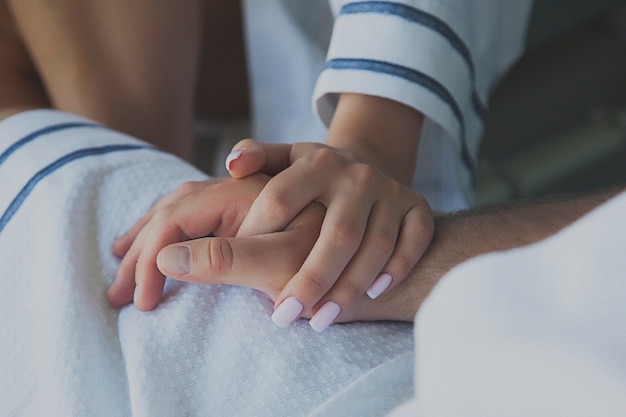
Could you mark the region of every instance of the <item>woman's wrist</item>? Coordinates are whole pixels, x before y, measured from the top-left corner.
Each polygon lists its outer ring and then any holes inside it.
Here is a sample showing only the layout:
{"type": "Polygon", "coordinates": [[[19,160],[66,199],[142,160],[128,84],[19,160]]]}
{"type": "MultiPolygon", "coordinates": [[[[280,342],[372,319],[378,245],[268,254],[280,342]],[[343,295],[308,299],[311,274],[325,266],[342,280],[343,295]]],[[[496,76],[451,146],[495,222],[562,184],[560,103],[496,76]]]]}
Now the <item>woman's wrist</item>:
{"type": "Polygon", "coordinates": [[[334,148],[350,152],[358,159],[374,166],[403,184],[410,185],[415,168],[419,138],[424,118],[422,114],[409,106],[384,98],[360,94],[342,93],[330,127],[326,143],[334,148]]]}

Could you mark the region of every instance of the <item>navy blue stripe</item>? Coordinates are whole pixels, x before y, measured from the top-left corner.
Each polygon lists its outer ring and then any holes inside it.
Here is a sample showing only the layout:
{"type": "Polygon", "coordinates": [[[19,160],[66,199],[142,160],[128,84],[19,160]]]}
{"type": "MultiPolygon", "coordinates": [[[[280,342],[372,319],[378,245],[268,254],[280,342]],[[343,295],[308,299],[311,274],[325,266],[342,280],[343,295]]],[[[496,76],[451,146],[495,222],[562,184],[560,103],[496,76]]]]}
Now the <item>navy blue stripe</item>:
{"type": "Polygon", "coordinates": [[[42,136],[63,130],[82,127],[103,127],[97,124],[88,122],[69,122],[48,126],[46,127],[31,133],[18,141],[14,143],[1,154],[0,155],[0,166],[4,163],[8,157],[18,149],[28,143],[42,136]]]}
{"type": "Polygon", "coordinates": [[[486,105],[483,104],[478,94],[474,89],[472,92],[471,98],[474,109],[477,114],[483,123],[484,123],[487,113],[488,110],[486,105]]]}
{"type": "Polygon", "coordinates": [[[40,181],[65,165],[75,160],[89,156],[98,155],[121,151],[125,151],[141,149],[155,149],[148,146],[142,145],[130,145],[121,144],[117,145],[112,145],[83,149],[75,151],[60,158],[42,169],[36,173],[20,191],[8,207],[3,215],[0,219],[0,234],[5,227],[18,210],[28,196],[40,181]]]}
{"type": "Polygon", "coordinates": [[[366,59],[353,59],[342,58],[329,60],[326,64],[326,69],[345,70],[354,70],[369,71],[386,74],[399,77],[422,86],[436,95],[443,101],[449,105],[459,123],[461,131],[462,157],[463,162],[470,173],[473,181],[475,172],[474,167],[475,165],[467,146],[465,139],[465,120],[460,107],[450,92],[439,82],[428,75],[411,68],[401,66],[397,64],[374,60],[366,59]]]}
{"type": "MultiPolygon", "coordinates": [[[[379,1],[367,1],[365,2],[357,2],[348,4],[342,7],[340,14],[353,14],[370,13],[391,15],[399,17],[408,21],[422,25],[438,33],[447,40],[450,44],[462,57],[468,66],[473,84],[475,84],[475,67],[470,50],[461,38],[447,23],[435,16],[410,6],[403,4],[393,2],[379,1]]],[[[486,106],[480,99],[478,95],[474,90],[472,94],[472,102],[479,117],[484,121],[484,117],[486,112],[486,106]]]]}

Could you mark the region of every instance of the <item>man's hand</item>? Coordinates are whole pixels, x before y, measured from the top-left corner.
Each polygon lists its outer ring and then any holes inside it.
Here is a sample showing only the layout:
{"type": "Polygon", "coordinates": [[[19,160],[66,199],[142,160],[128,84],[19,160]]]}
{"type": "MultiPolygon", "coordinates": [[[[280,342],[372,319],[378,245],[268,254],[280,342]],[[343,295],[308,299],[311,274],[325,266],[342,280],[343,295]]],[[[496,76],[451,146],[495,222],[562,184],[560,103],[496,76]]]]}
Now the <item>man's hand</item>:
{"type": "Polygon", "coordinates": [[[170,244],[204,237],[212,234],[218,236],[234,236],[248,211],[250,206],[269,178],[259,174],[243,181],[224,179],[211,179],[206,181],[185,183],[175,191],[162,199],[139,221],[113,244],[113,253],[123,259],[118,269],[115,279],[108,292],[107,297],[113,306],[122,306],[134,301],[137,308],[144,311],[153,309],[160,300],[165,278],[156,265],[157,256],[160,250],[170,244]]]}

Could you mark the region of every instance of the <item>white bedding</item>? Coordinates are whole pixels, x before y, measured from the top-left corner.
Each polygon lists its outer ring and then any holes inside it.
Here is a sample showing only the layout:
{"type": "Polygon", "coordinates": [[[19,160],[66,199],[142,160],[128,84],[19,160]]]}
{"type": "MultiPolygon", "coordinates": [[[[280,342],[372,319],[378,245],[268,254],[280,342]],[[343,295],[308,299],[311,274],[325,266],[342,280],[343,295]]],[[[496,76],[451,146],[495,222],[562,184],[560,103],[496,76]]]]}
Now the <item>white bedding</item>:
{"type": "Polygon", "coordinates": [[[168,281],[163,302],[154,312],[140,313],[131,305],[119,311],[110,307],[104,297],[118,263],[109,250],[114,238],[126,230],[160,197],[184,181],[206,177],[174,157],[147,147],[143,143],[67,114],[50,111],[26,112],[0,123],[0,416],[384,416],[432,416],[625,416],[626,406],[626,193],[618,196],[552,238],[526,248],[479,257],[452,270],[435,289],[418,314],[416,325],[393,323],[335,325],[319,334],[302,322],[280,330],[269,320],[272,304],[263,294],[242,288],[222,286],[200,286],[168,281]]]}
{"type": "Polygon", "coordinates": [[[164,301],[153,313],[139,313],[132,305],[119,310],[109,307],[104,295],[119,262],[111,255],[111,243],[146,211],[154,201],[184,181],[206,177],[174,157],[147,147],[134,139],[97,126],[73,125],[87,122],[73,116],[50,111],[26,112],[0,123],[0,214],[0,225],[0,416],[272,416],[343,415],[380,416],[412,394],[412,336],[409,324],[357,324],[334,326],[320,335],[303,322],[283,330],[274,326],[270,319],[272,304],[263,294],[242,288],[219,286],[200,286],[168,282],[164,301]],[[386,387],[371,386],[369,379],[386,379],[386,387]],[[105,146],[108,153],[97,155],[91,149],[105,146]],[[345,403],[345,395],[359,400],[345,403]]]}

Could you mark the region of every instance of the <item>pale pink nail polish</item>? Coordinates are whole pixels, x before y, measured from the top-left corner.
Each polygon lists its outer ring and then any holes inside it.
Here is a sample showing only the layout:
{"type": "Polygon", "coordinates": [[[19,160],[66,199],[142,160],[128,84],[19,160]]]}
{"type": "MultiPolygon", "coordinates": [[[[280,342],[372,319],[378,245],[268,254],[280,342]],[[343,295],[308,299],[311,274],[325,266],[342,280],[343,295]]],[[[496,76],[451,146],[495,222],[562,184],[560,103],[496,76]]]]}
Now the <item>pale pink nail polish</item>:
{"type": "Polygon", "coordinates": [[[235,150],[230,153],[227,157],[225,162],[225,166],[228,171],[230,171],[232,162],[236,160],[240,157],[243,152],[243,150],[235,150]]]}
{"type": "Polygon", "coordinates": [[[392,275],[385,273],[379,275],[366,292],[368,296],[372,299],[374,299],[381,295],[384,291],[388,288],[392,281],[392,275]]]}
{"type": "Polygon", "coordinates": [[[274,312],[271,318],[275,325],[281,328],[284,328],[288,326],[299,317],[303,309],[303,305],[294,297],[289,297],[282,302],[274,312]]]}
{"type": "Polygon", "coordinates": [[[320,332],[327,328],[331,324],[332,324],[337,317],[341,311],[340,306],[336,303],[332,301],[327,301],[314,315],[309,322],[310,325],[315,331],[320,332]]]}

